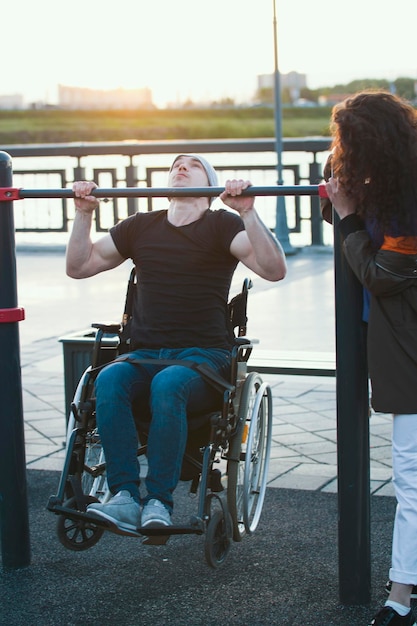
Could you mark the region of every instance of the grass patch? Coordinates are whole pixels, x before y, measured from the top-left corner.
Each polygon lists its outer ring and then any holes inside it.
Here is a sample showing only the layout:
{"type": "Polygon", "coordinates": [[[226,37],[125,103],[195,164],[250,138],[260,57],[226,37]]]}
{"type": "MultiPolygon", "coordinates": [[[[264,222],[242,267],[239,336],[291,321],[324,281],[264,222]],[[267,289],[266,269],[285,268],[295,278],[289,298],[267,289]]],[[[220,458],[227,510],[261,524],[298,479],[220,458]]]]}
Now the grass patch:
{"type": "MultiPolygon", "coordinates": [[[[0,111],[0,144],[4,145],[35,143],[102,142],[111,141],[144,140],[261,138],[275,136],[275,122],[273,109],[266,107],[242,108],[138,111],[80,111],[46,110],[0,111]]],[[[293,108],[283,109],[282,118],[282,133],[284,137],[329,136],[330,109],[323,107],[315,108],[293,108]]]]}

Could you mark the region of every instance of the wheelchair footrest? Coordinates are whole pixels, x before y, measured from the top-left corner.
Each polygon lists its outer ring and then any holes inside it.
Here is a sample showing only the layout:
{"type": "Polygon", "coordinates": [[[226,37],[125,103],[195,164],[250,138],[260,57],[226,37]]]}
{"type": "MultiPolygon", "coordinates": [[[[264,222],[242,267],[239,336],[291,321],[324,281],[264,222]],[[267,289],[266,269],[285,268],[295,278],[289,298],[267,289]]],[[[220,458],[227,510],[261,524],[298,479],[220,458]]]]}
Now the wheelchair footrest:
{"type": "Polygon", "coordinates": [[[188,534],[196,534],[200,535],[204,534],[205,528],[204,522],[197,518],[193,518],[188,525],[181,525],[163,526],[150,528],[142,527],[138,528],[138,532],[143,535],[152,537],[157,536],[175,535],[188,534]]]}
{"type": "MultiPolygon", "coordinates": [[[[189,524],[181,525],[163,526],[151,528],[137,528],[136,531],[130,531],[126,534],[139,537],[148,536],[161,536],[187,534],[193,534],[202,535],[205,531],[205,523],[198,517],[194,516],[190,519],[189,524]]],[[[82,521],[104,529],[115,532],[115,526],[110,522],[88,514],[88,512],[84,512],[55,503],[49,505],[48,509],[58,515],[64,515],[68,518],[77,521],[82,521]]]]}

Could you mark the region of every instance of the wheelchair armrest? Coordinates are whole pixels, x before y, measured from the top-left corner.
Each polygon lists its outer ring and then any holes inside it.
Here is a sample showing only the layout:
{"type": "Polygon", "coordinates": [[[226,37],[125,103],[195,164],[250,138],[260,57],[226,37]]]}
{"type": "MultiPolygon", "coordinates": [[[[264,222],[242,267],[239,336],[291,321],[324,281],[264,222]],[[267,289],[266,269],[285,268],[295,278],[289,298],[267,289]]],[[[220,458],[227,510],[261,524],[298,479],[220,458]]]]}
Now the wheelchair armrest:
{"type": "Polygon", "coordinates": [[[110,322],[104,322],[102,323],[94,323],[93,322],[92,327],[102,331],[104,333],[114,334],[118,334],[121,332],[122,328],[120,323],[110,322]]]}
{"type": "Polygon", "coordinates": [[[252,343],[247,337],[236,337],[235,340],[235,344],[239,346],[246,345],[252,343]]]}
{"type": "Polygon", "coordinates": [[[253,349],[253,342],[246,337],[236,337],[235,340],[234,345],[232,349],[232,363],[233,360],[241,362],[248,360],[251,353],[253,349]]]}
{"type": "Polygon", "coordinates": [[[118,336],[117,343],[120,344],[120,338],[122,330],[122,327],[120,323],[110,322],[106,322],[102,323],[93,323],[92,327],[97,329],[92,354],[92,359],[91,363],[93,368],[97,367],[112,360],[116,356],[114,346],[109,350],[105,344],[110,338],[104,338],[104,335],[109,335],[118,336]]]}

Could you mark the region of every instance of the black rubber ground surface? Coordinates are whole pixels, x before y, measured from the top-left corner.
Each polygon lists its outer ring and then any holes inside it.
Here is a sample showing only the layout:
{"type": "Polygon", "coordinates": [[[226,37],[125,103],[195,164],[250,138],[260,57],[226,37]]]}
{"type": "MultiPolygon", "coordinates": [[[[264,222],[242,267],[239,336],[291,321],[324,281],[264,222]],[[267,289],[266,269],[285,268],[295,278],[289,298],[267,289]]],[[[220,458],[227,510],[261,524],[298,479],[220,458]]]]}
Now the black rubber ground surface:
{"type": "MultiPolygon", "coordinates": [[[[376,610],[385,600],[384,585],[389,567],[392,526],[395,504],[393,498],[373,496],[372,501],[372,600],[370,606],[343,607],[339,600],[337,497],[333,494],[307,491],[268,489],[261,521],[255,535],[233,544],[225,564],[215,571],[207,565],[204,555],[204,536],[173,536],[166,546],[158,547],[143,546],[140,540],[105,533],[99,543],[89,550],[78,553],[66,550],[57,539],[56,530],[57,517],[46,510],[47,498],[56,491],[59,475],[53,472],[30,470],[28,474],[32,562],[28,568],[0,573],[0,624],[6,626],[163,626],[205,626],[229,624],[251,626],[366,626],[376,610]]],[[[176,493],[176,520],[196,511],[195,501],[190,502],[185,484],[181,484],[176,493]]]]}

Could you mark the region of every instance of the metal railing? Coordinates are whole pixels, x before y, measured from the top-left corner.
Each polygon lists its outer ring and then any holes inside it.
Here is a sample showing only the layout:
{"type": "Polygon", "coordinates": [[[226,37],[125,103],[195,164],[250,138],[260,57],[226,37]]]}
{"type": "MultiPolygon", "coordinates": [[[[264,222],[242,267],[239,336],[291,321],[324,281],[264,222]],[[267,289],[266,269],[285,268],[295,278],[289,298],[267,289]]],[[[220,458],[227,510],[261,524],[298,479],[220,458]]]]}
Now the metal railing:
{"type": "MultiPolygon", "coordinates": [[[[69,188],[74,180],[92,179],[101,187],[152,187],[165,185],[173,154],[196,153],[210,155],[210,160],[223,179],[236,177],[250,179],[254,185],[265,186],[277,184],[277,169],[274,139],[243,140],[129,142],[68,144],[16,145],[2,147],[13,159],[15,184],[20,187],[69,188]]],[[[283,139],[283,157],[284,185],[319,184],[322,177],[322,168],[329,149],[329,138],[283,139]]],[[[30,204],[15,204],[15,232],[69,232],[74,215],[73,205],[65,198],[55,199],[33,199],[30,204]]],[[[324,245],[324,235],[318,197],[312,196],[302,199],[298,195],[286,201],[286,210],[289,234],[303,235],[304,245],[324,245]]],[[[113,224],[138,211],[149,211],[163,206],[157,199],[150,197],[143,200],[134,197],[122,198],[113,198],[97,210],[95,227],[97,232],[107,231],[113,224]]],[[[257,208],[265,223],[274,231],[276,226],[276,198],[266,197],[259,200],[257,208]]]]}

